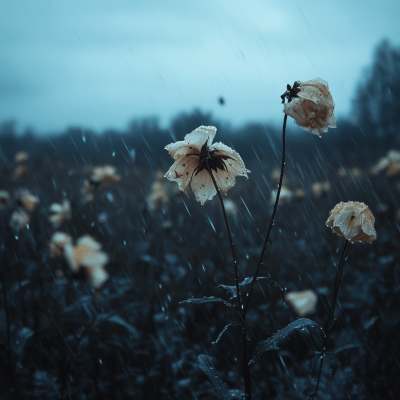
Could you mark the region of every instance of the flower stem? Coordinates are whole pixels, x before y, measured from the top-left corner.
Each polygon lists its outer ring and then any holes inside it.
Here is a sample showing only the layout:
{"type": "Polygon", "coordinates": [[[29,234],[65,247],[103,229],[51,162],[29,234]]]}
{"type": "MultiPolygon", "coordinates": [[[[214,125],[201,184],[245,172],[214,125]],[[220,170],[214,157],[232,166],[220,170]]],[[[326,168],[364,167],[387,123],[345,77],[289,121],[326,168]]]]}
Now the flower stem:
{"type": "Polygon", "coordinates": [[[333,290],[332,295],[332,299],[329,312],[327,321],[325,327],[325,336],[323,341],[321,354],[322,356],[319,369],[318,375],[317,382],[313,398],[316,399],[317,393],[319,386],[323,364],[325,350],[334,319],[334,314],[341,278],[343,273],[345,256],[349,243],[346,239],[345,243],[337,271],[333,290]]]}
{"type": "Polygon", "coordinates": [[[236,254],[234,248],[232,237],[228,221],[225,208],[219,187],[217,185],[214,176],[207,162],[207,169],[211,177],[218,196],[220,201],[225,221],[230,242],[234,266],[236,287],[239,309],[241,319],[242,331],[242,372],[244,381],[245,393],[246,400],[251,400],[251,381],[249,368],[248,364],[247,341],[247,336],[245,322],[245,316],[242,304],[239,282],[236,254]]]}
{"type": "MultiPolygon", "coordinates": [[[[244,315],[246,314],[253,290],[261,267],[264,254],[269,241],[270,234],[273,226],[276,213],[280,196],[282,185],[284,172],[285,162],[286,141],[285,136],[286,132],[287,114],[285,114],[283,123],[282,140],[282,157],[280,178],[274,207],[273,211],[266,236],[264,242],[263,246],[253,279],[248,293],[245,301],[244,310],[244,315]]],[[[280,286],[274,282],[276,287],[280,286]]],[[[284,290],[280,288],[282,291],[284,290]]]]}

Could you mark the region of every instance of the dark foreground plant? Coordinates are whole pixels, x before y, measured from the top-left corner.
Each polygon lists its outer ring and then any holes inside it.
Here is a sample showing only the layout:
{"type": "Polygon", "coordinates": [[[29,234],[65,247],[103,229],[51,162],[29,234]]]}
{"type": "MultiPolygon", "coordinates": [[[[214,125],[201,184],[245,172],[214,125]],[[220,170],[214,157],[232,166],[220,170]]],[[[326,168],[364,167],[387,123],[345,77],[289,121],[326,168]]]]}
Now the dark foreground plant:
{"type": "MultiPolygon", "coordinates": [[[[249,360],[247,347],[246,316],[256,282],[260,279],[267,279],[269,283],[280,290],[284,301],[285,290],[269,277],[258,277],[273,226],[277,210],[283,182],[285,163],[286,141],[286,127],[288,114],[294,117],[300,116],[298,123],[303,129],[321,136],[321,132],[327,131],[328,127],[335,127],[335,120],[333,114],[334,104],[325,81],[319,79],[305,82],[304,86],[298,81],[292,87],[288,84],[287,91],[281,96],[283,104],[288,99],[283,123],[282,138],[282,158],[279,182],[272,214],[257,265],[253,277],[240,282],[238,271],[238,264],[229,224],[223,200],[220,191],[226,192],[233,187],[237,175],[248,176],[243,162],[237,153],[221,143],[211,145],[216,132],[216,128],[201,126],[190,134],[186,135],[184,140],[165,147],[176,161],[165,175],[169,180],[177,182],[180,189],[188,195],[189,185],[193,190],[197,200],[203,204],[217,194],[220,202],[231,248],[235,279],[235,287],[223,286],[232,295],[232,299],[236,298],[236,305],[219,298],[211,297],[189,299],[180,303],[193,303],[200,304],[216,302],[237,310],[241,328],[242,346],[242,371],[244,386],[244,397],[249,400],[252,398],[252,390],[250,372],[250,366],[259,360],[260,356],[267,351],[278,348],[279,343],[287,339],[294,331],[309,328],[317,328],[317,324],[307,319],[302,319],[290,324],[267,340],[262,342],[257,346],[253,358],[249,360]],[[247,284],[251,285],[244,297],[241,291],[247,284]],[[294,99],[298,99],[298,104],[290,104],[294,99]],[[305,99],[301,96],[307,91],[305,99]]],[[[206,356],[199,356],[200,367],[206,374],[213,388],[211,393],[214,397],[224,399],[237,397],[239,392],[229,393],[216,374],[210,358],[206,356]]],[[[227,324],[214,343],[220,340],[224,332],[239,324],[227,324]]]]}

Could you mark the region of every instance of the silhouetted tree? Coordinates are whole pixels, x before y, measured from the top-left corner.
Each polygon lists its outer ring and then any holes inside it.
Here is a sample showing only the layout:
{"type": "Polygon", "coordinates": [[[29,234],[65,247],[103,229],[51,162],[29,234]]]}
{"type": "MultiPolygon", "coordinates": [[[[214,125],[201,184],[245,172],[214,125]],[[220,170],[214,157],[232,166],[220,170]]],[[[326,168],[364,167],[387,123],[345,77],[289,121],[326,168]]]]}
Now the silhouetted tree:
{"type": "Polygon", "coordinates": [[[393,46],[388,40],[384,40],[376,48],[372,66],[368,68],[356,91],[356,96],[354,100],[353,109],[356,119],[360,127],[368,136],[372,134],[377,135],[382,138],[385,145],[393,145],[396,141],[399,142],[397,137],[400,132],[400,47],[393,46]]]}

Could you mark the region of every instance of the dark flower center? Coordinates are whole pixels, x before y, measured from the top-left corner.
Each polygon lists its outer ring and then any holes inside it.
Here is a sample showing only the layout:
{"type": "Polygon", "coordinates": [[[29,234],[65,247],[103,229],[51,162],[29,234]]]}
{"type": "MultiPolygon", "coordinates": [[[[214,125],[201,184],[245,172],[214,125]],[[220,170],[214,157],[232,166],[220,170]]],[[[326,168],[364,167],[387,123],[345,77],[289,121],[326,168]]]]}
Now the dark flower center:
{"type": "Polygon", "coordinates": [[[291,102],[293,98],[297,98],[298,97],[297,94],[298,94],[300,90],[299,85],[300,87],[300,83],[301,82],[298,81],[294,82],[293,87],[291,87],[288,83],[287,86],[287,90],[282,96],[281,94],[282,104],[285,104],[285,99],[287,99],[289,104],[291,102]]]}

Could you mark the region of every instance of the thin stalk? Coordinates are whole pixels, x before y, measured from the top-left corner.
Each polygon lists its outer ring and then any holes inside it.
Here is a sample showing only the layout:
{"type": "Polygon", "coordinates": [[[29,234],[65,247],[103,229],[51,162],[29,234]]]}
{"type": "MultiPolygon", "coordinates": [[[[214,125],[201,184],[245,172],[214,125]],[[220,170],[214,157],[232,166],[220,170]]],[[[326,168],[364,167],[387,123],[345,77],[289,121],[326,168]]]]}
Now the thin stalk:
{"type": "Polygon", "coordinates": [[[264,242],[263,246],[253,279],[248,293],[245,301],[244,310],[244,315],[246,314],[253,290],[261,267],[264,254],[268,244],[277,209],[279,201],[283,180],[284,171],[285,163],[286,141],[285,137],[286,129],[287,118],[287,114],[285,114],[283,123],[282,140],[282,157],[280,178],[277,193],[274,207],[273,211],[266,236],[264,242]]]}
{"type": "MultiPolygon", "coordinates": [[[[7,295],[6,291],[4,278],[0,267],[0,280],[2,287],[6,319],[7,331],[7,355],[9,366],[8,368],[10,376],[13,393],[13,397],[15,400],[15,392],[14,373],[11,354],[11,341],[10,324],[9,307],[8,309],[7,295]]],[[[3,249],[3,261],[5,257],[5,249],[3,249]]],[[[4,261],[2,264],[4,267],[5,265],[4,261]]]]}
{"type": "Polygon", "coordinates": [[[318,374],[317,382],[314,394],[314,399],[316,399],[317,394],[320,382],[321,375],[324,359],[324,355],[326,346],[332,326],[334,318],[334,314],[338,293],[342,275],[344,268],[345,254],[347,250],[349,243],[346,239],[345,243],[337,271],[333,290],[332,295],[332,299],[329,312],[327,321],[325,327],[325,336],[323,341],[321,354],[322,356],[319,369],[318,374]]]}
{"type": "Polygon", "coordinates": [[[252,395],[251,392],[251,381],[249,368],[248,364],[247,341],[247,336],[245,322],[245,315],[243,311],[242,301],[241,296],[239,282],[236,254],[234,248],[232,237],[228,221],[224,204],[221,194],[211,170],[207,162],[207,169],[211,177],[218,196],[220,201],[224,217],[229,239],[232,253],[235,275],[235,279],[237,295],[241,320],[242,328],[242,371],[244,382],[246,400],[251,400],[252,395]]]}

